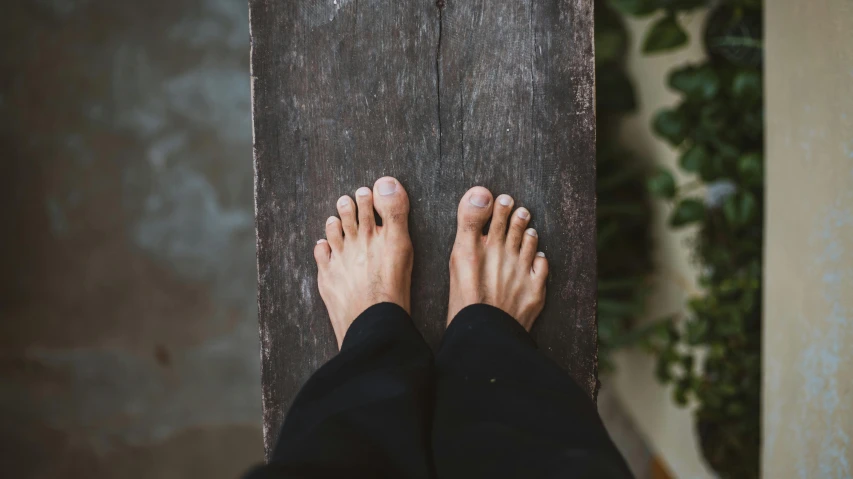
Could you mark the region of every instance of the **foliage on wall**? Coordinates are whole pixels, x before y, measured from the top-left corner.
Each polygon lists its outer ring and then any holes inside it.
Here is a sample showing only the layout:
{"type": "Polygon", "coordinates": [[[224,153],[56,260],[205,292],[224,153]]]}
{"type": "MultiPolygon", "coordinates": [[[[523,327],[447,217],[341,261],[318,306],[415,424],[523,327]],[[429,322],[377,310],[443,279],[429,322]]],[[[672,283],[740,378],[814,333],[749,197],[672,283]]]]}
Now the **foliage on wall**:
{"type": "MultiPolygon", "coordinates": [[[[627,15],[660,14],[644,35],[643,50],[647,55],[671,50],[688,43],[688,35],[679,22],[679,14],[710,5],[702,40],[709,58],[703,63],[682,66],[669,74],[668,83],[681,97],[678,105],[658,111],[652,126],[656,134],[680,150],[679,168],[688,181],[679,184],[671,171],[660,170],[648,180],[649,191],[673,204],[669,224],[674,228],[694,226],[697,231],[694,244],[695,258],[703,267],[699,282],[704,293],[690,300],[685,316],[668,318],[642,330],[645,345],[657,355],[657,376],[662,382],[673,384],[674,399],[679,405],[695,402],[697,424],[703,453],[710,466],[723,478],[750,478],[758,476],[760,452],[761,292],[763,216],[763,120],[761,0],[610,0],[612,6],[627,15]]],[[[630,85],[625,79],[619,79],[627,96],[630,85]]],[[[636,338],[636,332],[625,337],[636,338]]]]}

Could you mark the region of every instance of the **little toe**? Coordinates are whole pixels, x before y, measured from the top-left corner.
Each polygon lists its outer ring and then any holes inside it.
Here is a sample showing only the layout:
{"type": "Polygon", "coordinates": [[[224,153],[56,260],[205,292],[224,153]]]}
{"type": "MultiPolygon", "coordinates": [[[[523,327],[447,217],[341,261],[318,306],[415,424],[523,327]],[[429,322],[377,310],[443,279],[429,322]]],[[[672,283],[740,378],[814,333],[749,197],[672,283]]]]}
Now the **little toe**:
{"type": "Polygon", "coordinates": [[[537,250],[538,240],[538,235],[535,229],[529,227],[525,232],[522,242],[519,259],[522,265],[527,267],[531,267],[537,250]]]}
{"type": "Polygon", "coordinates": [[[457,216],[457,241],[472,242],[477,242],[482,240],[483,236],[482,232],[492,213],[493,207],[492,195],[489,190],[483,187],[477,186],[468,190],[462,198],[458,207],[457,216]]]}
{"type": "Polygon", "coordinates": [[[332,216],[327,219],[326,224],[326,238],[332,251],[341,251],[343,244],[343,236],[341,220],[339,218],[332,216]]]}
{"type": "Polygon", "coordinates": [[[375,223],[372,191],[366,187],[361,187],[356,192],[356,201],[358,208],[358,230],[360,234],[369,235],[375,230],[375,223]]]}
{"type": "Polygon", "coordinates": [[[507,233],[507,227],[508,219],[512,211],[513,199],[508,195],[503,194],[498,196],[495,203],[488,234],[488,240],[490,244],[504,244],[507,233]]]}
{"type": "Polygon", "coordinates": [[[355,206],[353,201],[350,197],[345,195],[339,198],[337,202],[337,209],[340,217],[345,238],[350,239],[354,239],[357,234],[358,225],[357,224],[355,206]]]}
{"type": "Polygon", "coordinates": [[[373,188],[373,198],[374,208],[382,220],[382,226],[383,230],[389,231],[393,234],[408,234],[408,224],[409,200],[405,190],[398,180],[392,177],[383,177],[376,181],[373,188]]]}
{"type": "Polygon", "coordinates": [[[325,267],[329,262],[331,258],[331,248],[328,241],[326,239],[322,239],[316,242],[314,249],[314,256],[315,260],[320,268],[325,267]]]}
{"type": "Polygon", "coordinates": [[[518,252],[522,242],[526,228],[530,220],[530,214],[528,210],[522,207],[517,209],[510,219],[510,223],[509,230],[507,234],[506,245],[507,249],[512,252],[518,252]]]}

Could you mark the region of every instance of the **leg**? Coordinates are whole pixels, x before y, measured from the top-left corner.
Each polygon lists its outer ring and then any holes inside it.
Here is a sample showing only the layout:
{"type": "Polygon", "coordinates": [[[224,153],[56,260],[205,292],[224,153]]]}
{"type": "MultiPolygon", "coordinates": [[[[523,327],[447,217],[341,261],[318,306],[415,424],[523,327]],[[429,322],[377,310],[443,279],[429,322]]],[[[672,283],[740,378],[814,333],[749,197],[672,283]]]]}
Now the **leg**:
{"type": "Polygon", "coordinates": [[[470,190],[463,198],[458,211],[458,232],[450,262],[451,282],[448,328],[436,358],[436,404],[433,429],[434,460],[438,477],[532,477],[589,478],[631,477],[626,464],[614,447],[599,418],[595,406],[565,372],[539,352],[528,333],[543,306],[548,263],[542,254],[536,254],[537,236],[535,230],[526,228],[531,214],[523,207],[512,212],[513,199],[503,194],[495,202],[487,189],[477,187],[470,190]],[[492,223],[486,236],[481,233],[490,218],[492,223]]]}
{"type": "Polygon", "coordinates": [[[412,248],[407,226],[409,203],[403,187],[394,178],[383,178],[377,181],[373,191],[361,187],[356,194],[356,202],[346,195],[337,202],[340,218],[332,217],[327,222],[327,239],[319,241],[315,249],[320,294],[326,304],[341,352],[312,376],[296,398],[285,420],[270,463],[252,472],[250,478],[290,477],[311,478],[336,477],[429,477],[431,473],[429,442],[433,387],[432,354],[409,318],[412,248]],[[374,207],[384,222],[381,227],[374,223],[374,207]]]}

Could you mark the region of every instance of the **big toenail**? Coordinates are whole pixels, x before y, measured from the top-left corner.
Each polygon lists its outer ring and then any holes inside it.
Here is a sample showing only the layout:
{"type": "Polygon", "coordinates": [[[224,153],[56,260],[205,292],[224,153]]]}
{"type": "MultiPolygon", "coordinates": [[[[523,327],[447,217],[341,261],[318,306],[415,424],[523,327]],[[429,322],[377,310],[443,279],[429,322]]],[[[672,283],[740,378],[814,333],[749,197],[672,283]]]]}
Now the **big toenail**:
{"type": "Polygon", "coordinates": [[[326,224],[331,224],[337,221],[337,218],[333,216],[328,218],[326,224]]]}
{"type": "Polygon", "coordinates": [[[361,187],[356,191],[356,195],[361,197],[366,196],[370,194],[370,189],[366,187],[361,187]]]}
{"type": "Polygon", "coordinates": [[[529,217],[529,213],[528,211],[523,209],[519,209],[517,213],[518,217],[524,219],[530,218],[529,217]]]}
{"type": "Polygon", "coordinates": [[[545,257],[545,253],[543,252],[538,252],[537,251],[536,256],[544,258],[545,257]]]}
{"type": "Polygon", "coordinates": [[[394,180],[386,180],[379,183],[378,187],[378,191],[380,195],[385,196],[390,195],[396,192],[397,188],[397,182],[394,180]]]}
{"type": "Polygon", "coordinates": [[[499,199],[500,204],[504,206],[508,206],[512,203],[512,199],[508,196],[504,195],[502,195],[499,199]]]}
{"type": "Polygon", "coordinates": [[[325,243],[328,241],[325,239],[319,239],[318,241],[317,239],[317,244],[320,244],[325,243]]]}
{"type": "Polygon", "coordinates": [[[536,229],[530,228],[526,230],[526,234],[530,235],[528,236],[536,237],[537,235],[536,229]]]}
{"type": "Polygon", "coordinates": [[[481,208],[489,206],[490,199],[488,195],[480,193],[475,193],[470,196],[469,202],[473,205],[481,208]]]}
{"type": "Polygon", "coordinates": [[[349,202],[347,197],[343,197],[338,200],[338,206],[344,207],[349,205],[349,202]]]}

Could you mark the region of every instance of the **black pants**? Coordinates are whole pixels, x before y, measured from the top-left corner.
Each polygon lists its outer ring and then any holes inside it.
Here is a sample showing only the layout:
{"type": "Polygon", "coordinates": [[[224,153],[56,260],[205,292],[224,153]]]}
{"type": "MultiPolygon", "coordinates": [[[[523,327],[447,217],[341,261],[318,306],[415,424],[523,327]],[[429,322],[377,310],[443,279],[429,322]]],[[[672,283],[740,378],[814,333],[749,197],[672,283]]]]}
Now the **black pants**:
{"type": "Polygon", "coordinates": [[[472,305],[460,311],[447,330],[435,358],[405,311],[395,304],[384,303],[370,307],[356,319],[348,331],[339,354],[316,372],[298,394],[285,420],[270,462],[250,472],[247,479],[278,478],[386,477],[399,478],[631,478],[629,470],[604,429],[593,403],[564,371],[540,353],[529,334],[509,315],[489,305],[472,305]]]}

